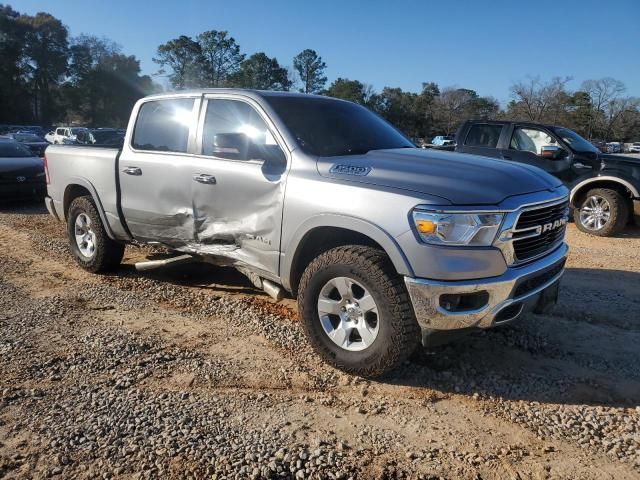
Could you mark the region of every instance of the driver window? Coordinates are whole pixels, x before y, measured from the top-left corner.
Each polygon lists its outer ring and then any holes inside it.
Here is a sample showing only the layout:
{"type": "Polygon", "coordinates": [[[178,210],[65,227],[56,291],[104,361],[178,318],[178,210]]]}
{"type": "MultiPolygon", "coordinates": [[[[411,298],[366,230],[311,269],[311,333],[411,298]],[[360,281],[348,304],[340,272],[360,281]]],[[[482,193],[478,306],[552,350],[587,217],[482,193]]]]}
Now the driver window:
{"type": "Polygon", "coordinates": [[[223,99],[209,99],[202,134],[202,154],[205,155],[234,160],[242,160],[263,159],[267,157],[266,152],[271,149],[280,149],[266,124],[260,116],[249,104],[240,101],[223,99]]]}
{"type": "Polygon", "coordinates": [[[510,145],[511,149],[522,151],[527,151],[540,156],[543,145],[544,146],[557,146],[555,139],[545,132],[537,129],[529,128],[516,127],[513,133],[510,145]]]}

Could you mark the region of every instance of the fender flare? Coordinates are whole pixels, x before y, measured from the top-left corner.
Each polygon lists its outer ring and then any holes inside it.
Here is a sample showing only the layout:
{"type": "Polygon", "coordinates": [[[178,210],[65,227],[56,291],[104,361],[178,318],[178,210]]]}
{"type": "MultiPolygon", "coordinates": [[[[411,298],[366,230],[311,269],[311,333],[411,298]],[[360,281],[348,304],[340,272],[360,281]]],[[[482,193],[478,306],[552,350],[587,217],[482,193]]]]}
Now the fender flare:
{"type": "MultiPolygon", "coordinates": [[[[109,224],[103,207],[96,189],[95,188],[90,181],[83,177],[70,177],[63,193],[63,204],[68,191],[72,186],[77,185],[82,187],[88,190],[93,200],[107,234],[110,239],[117,240],[109,224]]],[[[67,212],[65,209],[63,213],[65,221],[67,220],[67,212]]]]}
{"type": "Polygon", "coordinates": [[[281,280],[284,287],[290,290],[293,261],[304,237],[314,229],[322,227],[334,227],[352,231],[367,236],[380,245],[388,256],[399,274],[407,276],[414,276],[413,271],[406,257],[393,237],[376,225],[366,220],[356,217],[334,214],[320,214],[309,218],[300,225],[281,254],[281,280]]]}
{"type": "Polygon", "coordinates": [[[640,197],[640,194],[637,188],[629,181],[622,178],[618,176],[613,176],[606,175],[602,176],[592,177],[581,181],[572,187],[570,195],[570,204],[573,205],[574,196],[580,189],[589,184],[604,181],[612,182],[617,183],[629,190],[634,198],[640,197]]]}

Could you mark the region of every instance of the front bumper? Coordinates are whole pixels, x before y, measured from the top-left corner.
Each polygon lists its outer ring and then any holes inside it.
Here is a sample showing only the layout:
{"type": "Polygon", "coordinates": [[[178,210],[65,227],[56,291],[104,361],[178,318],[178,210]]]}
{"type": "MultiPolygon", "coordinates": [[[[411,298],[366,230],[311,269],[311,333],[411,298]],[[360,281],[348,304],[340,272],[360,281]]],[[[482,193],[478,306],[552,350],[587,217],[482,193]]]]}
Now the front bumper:
{"type": "Polygon", "coordinates": [[[556,301],[559,281],[563,273],[568,249],[564,242],[550,254],[540,259],[526,265],[508,268],[501,276],[484,279],[461,281],[438,281],[404,277],[418,322],[423,331],[438,330],[442,331],[475,328],[488,328],[513,320],[525,311],[540,310],[556,301]],[[459,295],[483,299],[483,305],[470,309],[446,309],[441,298],[452,298],[459,295]]]}

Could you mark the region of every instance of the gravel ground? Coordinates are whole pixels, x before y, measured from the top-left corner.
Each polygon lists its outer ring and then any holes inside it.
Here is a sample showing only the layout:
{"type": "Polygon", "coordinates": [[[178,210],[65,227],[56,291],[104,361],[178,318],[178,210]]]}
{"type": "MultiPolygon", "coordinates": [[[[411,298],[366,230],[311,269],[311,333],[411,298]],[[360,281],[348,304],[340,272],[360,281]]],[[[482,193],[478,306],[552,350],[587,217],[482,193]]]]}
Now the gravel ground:
{"type": "Polygon", "coordinates": [[[364,381],[325,366],[306,345],[291,298],[276,305],[236,272],[197,264],[138,274],[132,267],[134,261],[159,254],[144,247],[128,247],[122,268],[114,275],[94,276],[82,271],[70,260],[63,227],[50,219],[39,205],[0,206],[0,478],[404,478],[524,479],[529,478],[640,478],[640,240],[640,229],[631,229],[616,239],[592,238],[569,228],[571,254],[558,306],[545,316],[529,316],[512,325],[474,335],[435,350],[417,352],[400,370],[379,381],[364,381]]]}

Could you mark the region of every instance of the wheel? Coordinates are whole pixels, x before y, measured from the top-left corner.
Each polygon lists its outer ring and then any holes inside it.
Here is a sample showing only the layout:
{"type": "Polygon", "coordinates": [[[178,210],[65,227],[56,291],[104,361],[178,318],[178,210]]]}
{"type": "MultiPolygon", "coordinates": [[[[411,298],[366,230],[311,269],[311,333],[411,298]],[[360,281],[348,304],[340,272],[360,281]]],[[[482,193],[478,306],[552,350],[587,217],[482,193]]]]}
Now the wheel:
{"type": "Polygon", "coordinates": [[[581,199],[578,208],[574,209],[574,220],[578,229],[586,233],[598,236],[612,236],[622,231],[628,221],[629,215],[629,211],[627,202],[623,194],[616,190],[604,188],[597,188],[588,191],[581,199]]]}
{"type": "Polygon", "coordinates": [[[95,273],[113,270],[120,264],[124,253],[124,245],[111,240],[107,235],[99,215],[91,197],[83,196],[74,199],[69,206],[67,218],[67,231],[73,256],[77,262],[83,269],[95,273]]]}
{"type": "Polygon", "coordinates": [[[396,272],[388,257],[382,251],[369,247],[352,245],[338,247],[322,253],[309,264],[302,275],[298,291],[298,305],[303,327],[313,348],[326,362],[348,373],[366,377],[379,376],[395,368],[408,357],[419,343],[420,333],[403,280],[396,272]]]}

